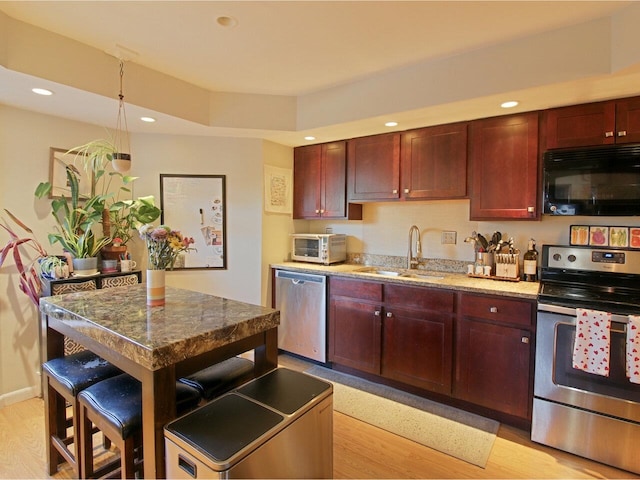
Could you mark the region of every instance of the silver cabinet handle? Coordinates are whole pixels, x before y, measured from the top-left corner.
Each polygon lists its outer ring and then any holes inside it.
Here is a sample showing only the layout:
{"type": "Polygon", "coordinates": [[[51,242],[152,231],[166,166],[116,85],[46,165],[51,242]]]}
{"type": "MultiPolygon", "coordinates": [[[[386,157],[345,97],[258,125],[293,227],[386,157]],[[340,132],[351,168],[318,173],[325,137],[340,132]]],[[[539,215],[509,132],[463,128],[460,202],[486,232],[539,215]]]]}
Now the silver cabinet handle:
{"type": "Polygon", "coordinates": [[[317,208],[315,211],[316,214],[319,214],[320,212],[319,208],[318,210],[317,208]]]}
{"type": "Polygon", "coordinates": [[[521,338],[521,343],[525,344],[529,344],[529,338],[525,336],[524,336],[522,337],[521,338]]]}
{"type": "Polygon", "coordinates": [[[325,212],[324,208],[323,210],[322,208],[320,211],[321,214],[324,214],[325,212]]]}
{"type": "Polygon", "coordinates": [[[409,193],[410,191],[410,189],[406,188],[404,189],[404,193],[409,193]]]}
{"type": "Polygon", "coordinates": [[[376,316],[380,316],[381,314],[381,312],[379,310],[375,310],[377,311],[374,311],[374,315],[376,316]]]}
{"type": "Polygon", "coordinates": [[[527,212],[530,213],[535,213],[535,207],[531,206],[530,206],[528,207],[527,208],[527,212]]]}
{"type": "Polygon", "coordinates": [[[389,318],[393,317],[393,313],[392,312],[388,312],[387,311],[386,316],[389,318]]]}
{"type": "Polygon", "coordinates": [[[492,313],[496,313],[498,312],[498,308],[494,306],[492,307],[490,307],[489,311],[492,313]]]}
{"type": "Polygon", "coordinates": [[[606,132],[605,133],[605,138],[613,137],[614,136],[614,132],[612,131],[608,131],[606,132]]]}
{"type": "Polygon", "coordinates": [[[618,137],[623,137],[627,135],[627,132],[625,131],[619,131],[618,133],[618,137]]]}
{"type": "Polygon", "coordinates": [[[397,194],[398,192],[397,188],[396,190],[395,188],[392,192],[393,194],[397,194]]]}

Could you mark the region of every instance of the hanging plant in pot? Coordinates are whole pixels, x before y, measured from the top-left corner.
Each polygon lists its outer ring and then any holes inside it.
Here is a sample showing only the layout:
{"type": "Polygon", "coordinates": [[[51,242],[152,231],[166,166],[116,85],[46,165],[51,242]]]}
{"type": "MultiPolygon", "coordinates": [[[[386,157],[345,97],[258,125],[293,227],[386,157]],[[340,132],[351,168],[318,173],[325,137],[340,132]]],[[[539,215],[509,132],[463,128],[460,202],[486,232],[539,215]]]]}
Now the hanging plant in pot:
{"type": "MultiPolygon", "coordinates": [[[[55,198],[51,203],[52,215],[56,222],[55,232],[49,233],[48,237],[51,244],[59,243],[63,249],[72,255],[74,272],[78,275],[87,275],[97,273],[97,255],[103,247],[111,242],[111,238],[107,236],[97,238],[91,228],[101,221],[106,197],[102,195],[95,195],[85,200],[84,204],[80,204],[78,170],[71,164],[66,170],[67,178],[70,191],[70,197],[55,198]]],[[[35,194],[39,199],[48,195],[52,185],[46,182],[38,185],[35,194]]]]}

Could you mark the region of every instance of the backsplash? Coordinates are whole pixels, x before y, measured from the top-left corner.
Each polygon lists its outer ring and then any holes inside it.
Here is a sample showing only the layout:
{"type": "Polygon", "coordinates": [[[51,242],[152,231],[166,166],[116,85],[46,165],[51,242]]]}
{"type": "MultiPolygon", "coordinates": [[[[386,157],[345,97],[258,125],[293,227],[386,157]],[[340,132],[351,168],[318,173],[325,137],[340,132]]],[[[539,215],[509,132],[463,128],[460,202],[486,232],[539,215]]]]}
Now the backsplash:
{"type": "MultiPolygon", "coordinates": [[[[364,253],[347,253],[347,263],[366,266],[377,266],[391,268],[407,268],[407,256],[380,255],[364,253]]],[[[419,270],[436,271],[450,273],[465,273],[469,262],[456,260],[444,259],[430,259],[426,258],[420,260],[419,270]]]]}

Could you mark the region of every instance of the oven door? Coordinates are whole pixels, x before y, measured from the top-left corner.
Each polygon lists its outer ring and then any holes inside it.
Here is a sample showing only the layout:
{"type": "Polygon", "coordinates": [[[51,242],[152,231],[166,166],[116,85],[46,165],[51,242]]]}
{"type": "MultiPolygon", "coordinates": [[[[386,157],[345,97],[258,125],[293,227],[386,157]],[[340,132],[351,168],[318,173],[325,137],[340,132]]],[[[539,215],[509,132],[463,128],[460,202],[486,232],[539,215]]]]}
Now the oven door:
{"type": "Polygon", "coordinates": [[[539,304],[537,323],[536,358],[536,367],[534,393],[536,397],[640,423],[640,385],[631,383],[626,376],[625,360],[626,350],[626,317],[618,315],[612,316],[610,359],[610,376],[606,377],[585,372],[572,367],[573,348],[575,336],[576,313],[574,308],[539,304]]]}

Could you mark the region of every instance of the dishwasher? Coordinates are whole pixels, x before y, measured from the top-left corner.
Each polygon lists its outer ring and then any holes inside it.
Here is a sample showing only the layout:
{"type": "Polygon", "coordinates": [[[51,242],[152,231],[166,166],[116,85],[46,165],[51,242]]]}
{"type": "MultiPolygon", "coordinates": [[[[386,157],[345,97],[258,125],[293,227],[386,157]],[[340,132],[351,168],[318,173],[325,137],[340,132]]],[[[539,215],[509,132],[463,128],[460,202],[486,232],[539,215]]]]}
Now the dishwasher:
{"type": "Polygon", "coordinates": [[[326,363],[327,350],[326,345],[326,276],[294,272],[283,270],[275,270],[275,308],[280,310],[280,324],[278,328],[278,345],[279,349],[317,361],[326,363]]]}

